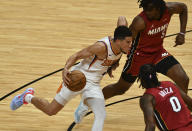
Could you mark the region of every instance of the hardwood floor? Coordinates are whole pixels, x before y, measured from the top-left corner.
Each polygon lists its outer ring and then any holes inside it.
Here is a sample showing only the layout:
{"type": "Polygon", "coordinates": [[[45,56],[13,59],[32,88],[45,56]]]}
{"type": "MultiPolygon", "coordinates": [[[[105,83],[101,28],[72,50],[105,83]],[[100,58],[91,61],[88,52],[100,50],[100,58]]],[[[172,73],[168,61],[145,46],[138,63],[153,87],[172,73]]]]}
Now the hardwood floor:
{"type": "MultiPolygon", "coordinates": [[[[1,0],[0,3],[0,85],[0,97],[23,85],[47,74],[63,67],[68,57],[77,51],[93,43],[99,39],[108,35],[112,35],[115,28],[118,16],[126,16],[130,25],[133,18],[142,10],[138,8],[137,1],[133,0],[99,0],[95,1],[91,0],[32,0],[1,0]]],[[[9,103],[14,96],[24,91],[23,89],[1,101],[0,102],[0,131],[66,131],[69,126],[73,121],[73,113],[78,105],[80,96],[75,98],[67,104],[65,108],[55,116],[50,117],[45,115],[30,104],[24,106],[16,111],[11,111],[9,107],[9,103]]],[[[107,116],[104,127],[104,131],[144,131],[144,126],[143,115],[139,107],[138,98],[120,103],[107,107],[107,116]]],[[[170,37],[165,39],[164,44],[165,48],[179,60],[189,77],[192,78],[192,68],[191,64],[192,60],[192,33],[186,33],[186,41],[183,46],[173,47],[174,43],[175,37],[170,37]]],[[[35,88],[35,95],[48,99],[50,101],[54,98],[57,89],[62,81],[61,76],[61,72],[58,73],[41,80],[29,86],[35,88]]],[[[144,90],[138,88],[138,84],[136,82],[131,89],[124,95],[116,97],[106,101],[106,104],[135,96],[142,95],[144,90]]],[[[114,73],[115,78],[111,79],[106,75],[101,83],[102,87],[106,85],[117,81],[119,78],[127,56],[123,56],[120,62],[120,67],[114,73]]],[[[73,131],[80,131],[91,130],[93,119],[93,114],[85,118],[81,125],[76,125],[73,131]]],[[[178,15],[173,16],[166,35],[178,32],[180,24],[178,15]]],[[[188,4],[189,15],[187,29],[192,30],[192,0],[176,0],[188,4]]],[[[169,79],[159,74],[161,80],[169,79]]],[[[192,88],[191,81],[188,88],[192,88]]],[[[189,91],[189,95],[192,96],[192,91],[189,91]]]]}

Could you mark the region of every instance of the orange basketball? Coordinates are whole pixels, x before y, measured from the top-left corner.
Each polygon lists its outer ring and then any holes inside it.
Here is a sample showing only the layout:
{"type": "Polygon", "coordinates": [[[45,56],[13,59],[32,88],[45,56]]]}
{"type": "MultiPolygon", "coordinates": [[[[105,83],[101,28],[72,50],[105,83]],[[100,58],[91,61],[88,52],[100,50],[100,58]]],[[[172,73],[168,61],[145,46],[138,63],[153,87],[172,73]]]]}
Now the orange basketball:
{"type": "Polygon", "coordinates": [[[70,89],[72,91],[76,92],[81,90],[85,87],[86,83],[86,78],[84,74],[80,71],[79,70],[76,70],[72,71],[69,75],[70,80],[71,80],[69,84],[68,89],[70,89]]]}

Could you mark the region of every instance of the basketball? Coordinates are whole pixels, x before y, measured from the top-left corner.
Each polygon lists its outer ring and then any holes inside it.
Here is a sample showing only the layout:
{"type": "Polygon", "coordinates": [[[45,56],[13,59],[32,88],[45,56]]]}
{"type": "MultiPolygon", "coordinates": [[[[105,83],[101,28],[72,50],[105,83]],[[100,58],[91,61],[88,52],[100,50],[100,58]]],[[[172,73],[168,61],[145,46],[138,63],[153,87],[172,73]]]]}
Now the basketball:
{"type": "Polygon", "coordinates": [[[71,80],[69,84],[68,89],[70,89],[72,91],[76,92],[81,90],[85,87],[86,83],[86,78],[84,74],[80,71],[79,70],[76,70],[72,71],[69,75],[70,80],[71,80]]]}

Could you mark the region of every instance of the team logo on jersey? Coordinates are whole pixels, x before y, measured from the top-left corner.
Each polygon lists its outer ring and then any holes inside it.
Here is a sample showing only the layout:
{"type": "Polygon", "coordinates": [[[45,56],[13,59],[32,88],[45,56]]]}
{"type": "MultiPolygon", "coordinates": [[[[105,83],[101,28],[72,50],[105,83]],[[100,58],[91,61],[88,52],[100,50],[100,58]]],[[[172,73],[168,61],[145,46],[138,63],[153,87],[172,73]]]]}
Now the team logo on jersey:
{"type": "Polygon", "coordinates": [[[162,53],[162,57],[168,56],[169,55],[168,52],[164,52],[166,53],[162,53]]]}
{"type": "Polygon", "coordinates": [[[166,30],[168,26],[168,23],[165,24],[159,27],[152,29],[151,28],[148,32],[148,35],[153,35],[166,30]]]}

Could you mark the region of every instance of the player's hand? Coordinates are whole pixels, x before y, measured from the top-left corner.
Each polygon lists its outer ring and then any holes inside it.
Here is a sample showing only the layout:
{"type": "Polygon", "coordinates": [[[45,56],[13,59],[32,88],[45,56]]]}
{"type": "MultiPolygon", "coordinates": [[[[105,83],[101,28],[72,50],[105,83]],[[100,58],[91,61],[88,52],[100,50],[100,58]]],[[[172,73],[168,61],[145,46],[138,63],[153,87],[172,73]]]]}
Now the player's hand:
{"type": "Polygon", "coordinates": [[[119,61],[117,62],[110,67],[109,67],[107,71],[108,75],[112,78],[114,77],[112,73],[119,65],[119,61]]]}
{"type": "Polygon", "coordinates": [[[185,43],[185,35],[183,34],[178,34],[176,37],[174,48],[175,47],[179,45],[181,45],[185,43]]]}
{"type": "Polygon", "coordinates": [[[122,26],[127,26],[128,28],[128,23],[125,16],[119,16],[118,19],[117,23],[117,27],[122,26]]]}
{"type": "Polygon", "coordinates": [[[62,78],[65,86],[68,86],[70,82],[70,78],[67,76],[70,74],[70,70],[69,72],[65,67],[62,72],[62,78]]]}

